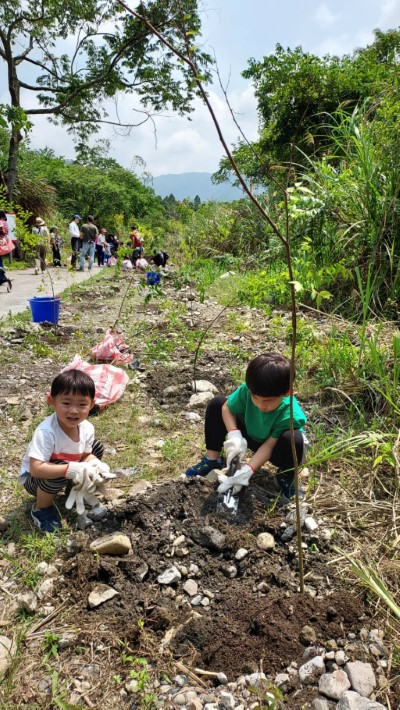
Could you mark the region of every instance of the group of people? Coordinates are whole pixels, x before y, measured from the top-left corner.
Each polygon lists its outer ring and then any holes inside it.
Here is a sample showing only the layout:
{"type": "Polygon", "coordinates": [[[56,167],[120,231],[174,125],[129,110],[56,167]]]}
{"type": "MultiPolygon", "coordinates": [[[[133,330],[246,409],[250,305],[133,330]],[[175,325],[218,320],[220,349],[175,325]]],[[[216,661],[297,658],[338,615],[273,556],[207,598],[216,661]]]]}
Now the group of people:
{"type": "MultiPolygon", "coordinates": [[[[205,417],[206,456],[186,471],[186,477],[206,476],[216,468],[219,482],[218,491],[223,494],[231,489],[237,496],[243,486],[248,486],[254,473],[269,461],[278,469],[276,477],[284,503],[294,496],[294,466],[295,458],[291,443],[290,424],[290,361],[278,353],[264,353],[253,358],[248,365],[244,383],[227,397],[217,396],[208,405],[205,417]],[[235,475],[227,475],[229,466],[235,458],[237,462],[235,475]],[[253,454],[246,463],[248,447],[253,454]]],[[[93,425],[86,420],[94,404],[95,388],[93,380],[84,372],[73,369],[62,372],[53,380],[48,401],[55,411],[36,428],[23,460],[19,479],[25,490],[35,498],[31,513],[34,524],[43,532],[52,532],[62,527],[60,515],[55,503],[56,496],[63,491],[67,495],[66,508],[76,505],[77,512],[84,512],[86,503],[95,507],[99,502],[98,496],[107,480],[114,477],[108,465],[101,460],[105,448],[95,438],[93,425]]],[[[307,441],[303,428],[307,419],[295,397],[293,397],[293,420],[295,452],[298,463],[304,458],[307,441]]]]}
{"type": "Polygon", "coordinates": [[[92,269],[95,256],[99,267],[107,266],[112,258],[117,251],[120,244],[116,235],[107,232],[105,228],[98,229],[93,216],[89,215],[84,223],[80,225],[82,217],[76,213],[68,228],[71,241],[71,248],[72,252],[71,261],[71,267],[79,271],[84,271],[86,258],[88,257],[88,271],[92,269]],[[79,257],[79,267],[76,266],[79,257]]]}

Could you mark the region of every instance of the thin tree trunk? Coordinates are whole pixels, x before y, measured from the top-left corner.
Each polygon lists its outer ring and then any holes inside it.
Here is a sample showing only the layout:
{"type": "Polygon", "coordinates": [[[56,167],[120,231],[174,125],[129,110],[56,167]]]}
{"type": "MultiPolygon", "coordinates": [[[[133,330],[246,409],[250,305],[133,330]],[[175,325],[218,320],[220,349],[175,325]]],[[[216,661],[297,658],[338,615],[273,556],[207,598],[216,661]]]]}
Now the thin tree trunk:
{"type": "Polygon", "coordinates": [[[18,131],[13,131],[10,137],[7,169],[5,173],[5,182],[7,194],[7,199],[11,202],[13,199],[14,192],[17,174],[17,165],[19,149],[19,145],[23,135],[18,131]]]}

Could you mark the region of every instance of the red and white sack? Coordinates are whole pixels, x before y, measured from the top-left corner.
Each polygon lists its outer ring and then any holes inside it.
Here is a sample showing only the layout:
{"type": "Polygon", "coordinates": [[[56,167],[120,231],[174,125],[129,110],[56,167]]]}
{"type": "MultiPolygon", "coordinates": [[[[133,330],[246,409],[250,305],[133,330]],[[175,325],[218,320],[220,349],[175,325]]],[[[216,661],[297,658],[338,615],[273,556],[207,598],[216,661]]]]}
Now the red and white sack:
{"type": "Polygon", "coordinates": [[[77,369],[86,373],[93,379],[95,386],[95,403],[99,406],[100,410],[104,409],[107,405],[116,401],[121,397],[129,380],[127,373],[121,369],[109,364],[91,364],[83,360],[79,355],[75,355],[73,361],[66,366],[62,371],[77,369]]]}
{"type": "Polygon", "coordinates": [[[121,364],[128,364],[133,360],[133,356],[129,351],[129,347],[118,332],[112,329],[108,329],[105,334],[103,339],[91,350],[91,354],[97,362],[103,361],[121,364]]]}

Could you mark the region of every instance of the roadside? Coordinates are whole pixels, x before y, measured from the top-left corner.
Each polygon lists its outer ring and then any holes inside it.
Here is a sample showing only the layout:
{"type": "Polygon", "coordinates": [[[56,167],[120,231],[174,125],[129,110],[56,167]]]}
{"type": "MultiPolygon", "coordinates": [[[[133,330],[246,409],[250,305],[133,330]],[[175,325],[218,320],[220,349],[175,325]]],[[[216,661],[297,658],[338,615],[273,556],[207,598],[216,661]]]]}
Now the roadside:
{"type": "Polygon", "coordinates": [[[34,275],[34,268],[19,270],[11,270],[7,272],[7,276],[12,280],[12,291],[8,293],[5,284],[0,289],[0,319],[10,314],[14,315],[24,311],[29,308],[28,299],[39,295],[48,296],[52,296],[52,288],[51,279],[53,282],[54,292],[58,294],[68,287],[86,280],[98,272],[97,266],[94,266],[92,272],[87,271],[83,272],[74,272],[65,268],[61,269],[50,268],[48,271],[41,275],[34,275]]]}

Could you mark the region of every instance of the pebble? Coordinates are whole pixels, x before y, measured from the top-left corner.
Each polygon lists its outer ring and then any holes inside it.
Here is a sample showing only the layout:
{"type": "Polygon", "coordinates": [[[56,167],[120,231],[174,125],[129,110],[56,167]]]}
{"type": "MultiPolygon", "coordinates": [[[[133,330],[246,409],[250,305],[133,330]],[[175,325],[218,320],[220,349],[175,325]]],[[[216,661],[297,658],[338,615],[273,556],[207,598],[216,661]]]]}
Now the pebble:
{"type": "Polygon", "coordinates": [[[201,604],[202,599],[201,595],[195,595],[191,600],[191,602],[190,602],[192,606],[197,606],[201,604]]]}
{"type": "Polygon", "coordinates": [[[356,692],[352,691],[345,691],[341,697],[336,707],[336,710],[386,710],[384,705],[373,701],[368,700],[367,698],[363,697],[356,692]]]}
{"type": "Polygon", "coordinates": [[[134,497],[142,494],[149,490],[153,487],[151,483],[145,479],[141,479],[135,483],[129,488],[128,493],[128,497],[134,497]]]}
{"type": "Polygon", "coordinates": [[[89,608],[96,608],[107,601],[108,601],[120,593],[113,588],[103,584],[99,584],[93,589],[88,598],[88,604],[89,608]]]}
{"type": "Polygon", "coordinates": [[[97,522],[103,519],[107,516],[108,512],[108,511],[107,507],[101,504],[98,504],[90,510],[87,514],[88,518],[94,522],[97,522]]]}
{"type": "Polygon", "coordinates": [[[0,516],[0,532],[4,532],[6,531],[8,527],[8,523],[6,519],[4,517],[0,516]]]}
{"type": "Polygon", "coordinates": [[[251,673],[253,674],[246,675],[244,678],[246,685],[251,686],[257,688],[263,688],[266,677],[264,673],[251,673]]]}
{"type": "Polygon", "coordinates": [[[257,547],[262,550],[270,550],[274,549],[275,545],[275,540],[272,534],[271,534],[267,532],[263,532],[265,533],[260,533],[257,537],[257,547]]]}
{"type": "Polygon", "coordinates": [[[211,526],[207,525],[197,530],[192,533],[192,536],[199,545],[208,549],[212,550],[221,551],[225,548],[226,544],[226,536],[217,529],[211,526]]]}
{"type": "Polygon", "coordinates": [[[330,674],[323,674],[319,680],[319,692],[331,699],[338,701],[343,693],[350,688],[350,682],[346,673],[342,670],[337,670],[330,674]]]}
{"type": "Polygon", "coordinates": [[[202,417],[196,412],[184,412],[183,417],[186,421],[195,422],[200,422],[202,421],[202,417]]]}
{"type": "Polygon", "coordinates": [[[222,707],[227,709],[231,709],[235,708],[235,700],[232,694],[227,692],[222,692],[220,696],[220,703],[222,707]]]}
{"type": "Polygon", "coordinates": [[[377,684],[374,672],[371,664],[358,661],[348,662],[345,666],[345,670],[349,679],[352,689],[361,695],[368,698],[371,695],[377,684]]]}
{"type": "Polygon", "coordinates": [[[32,615],[37,610],[38,600],[34,592],[30,591],[23,594],[18,594],[16,598],[17,603],[19,609],[23,610],[32,615]]]}
{"type": "Polygon", "coordinates": [[[2,679],[11,665],[17,650],[17,646],[15,642],[11,639],[5,636],[0,635],[0,679],[2,679]]]}
{"type": "Polygon", "coordinates": [[[35,568],[35,572],[42,576],[46,575],[48,567],[49,566],[47,562],[43,561],[39,563],[38,564],[35,568]]]}
{"type": "Polygon", "coordinates": [[[311,516],[307,516],[304,521],[304,524],[307,531],[311,533],[312,532],[316,531],[318,528],[318,524],[316,520],[312,517],[311,516]]]}
{"type": "Polygon", "coordinates": [[[282,542],[286,542],[289,541],[295,536],[296,532],[296,526],[292,525],[286,528],[282,534],[281,538],[282,542]]]}
{"type": "Polygon", "coordinates": [[[205,380],[194,380],[191,384],[192,391],[196,393],[209,392],[216,394],[218,393],[217,387],[209,381],[205,380]]]}
{"type": "Polygon", "coordinates": [[[101,555],[125,555],[132,550],[132,546],[129,537],[120,533],[110,533],[112,534],[97,538],[91,542],[90,547],[92,551],[101,555]]]}
{"type": "Polygon", "coordinates": [[[299,668],[298,674],[300,679],[301,683],[308,685],[313,684],[317,679],[320,676],[325,672],[325,665],[324,660],[322,656],[316,656],[310,660],[299,668]]]}
{"type": "Polygon", "coordinates": [[[326,700],[322,698],[317,698],[313,700],[312,706],[313,710],[330,710],[330,706],[327,700],[326,700]]]}
{"type": "Polygon", "coordinates": [[[314,643],[316,640],[316,633],[312,626],[305,625],[301,630],[299,635],[299,639],[302,644],[304,645],[308,645],[314,643]]]}
{"type": "Polygon", "coordinates": [[[183,590],[191,597],[196,596],[198,591],[198,585],[196,581],[192,579],[188,579],[183,586],[183,590]]]}
{"type": "Polygon", "coordinates": [[[190,397],[188,406],[189,408],[196,407],[202,407],[214,398],[214,393],[210,391],[205,391],[207,392],[203,392],[196,394],[194,394],[190,397]]]}
{"type": "Polygon", "coordinates": [[[47,579],[45,579],[40,585],[37,591],[37,596],[39,600],[43,600],[44,598],[48,596],[52,596],[54,589],[54,580],[51,578],[47,579]]]}
{"type": "Polygon", "coordinates": [[[159,584],[167,585],[174,584],[181,579],[181,574],[174,565],[166,570],[162,573],[158,575],[157,580],[159,584]]]}
{"type": "Polygon", "coordinates": [[[242,560],[248,555],[249,551],[245,548],[241,548],[236,552],[235,557],[236,561],[240,561],[242,560]]]}

